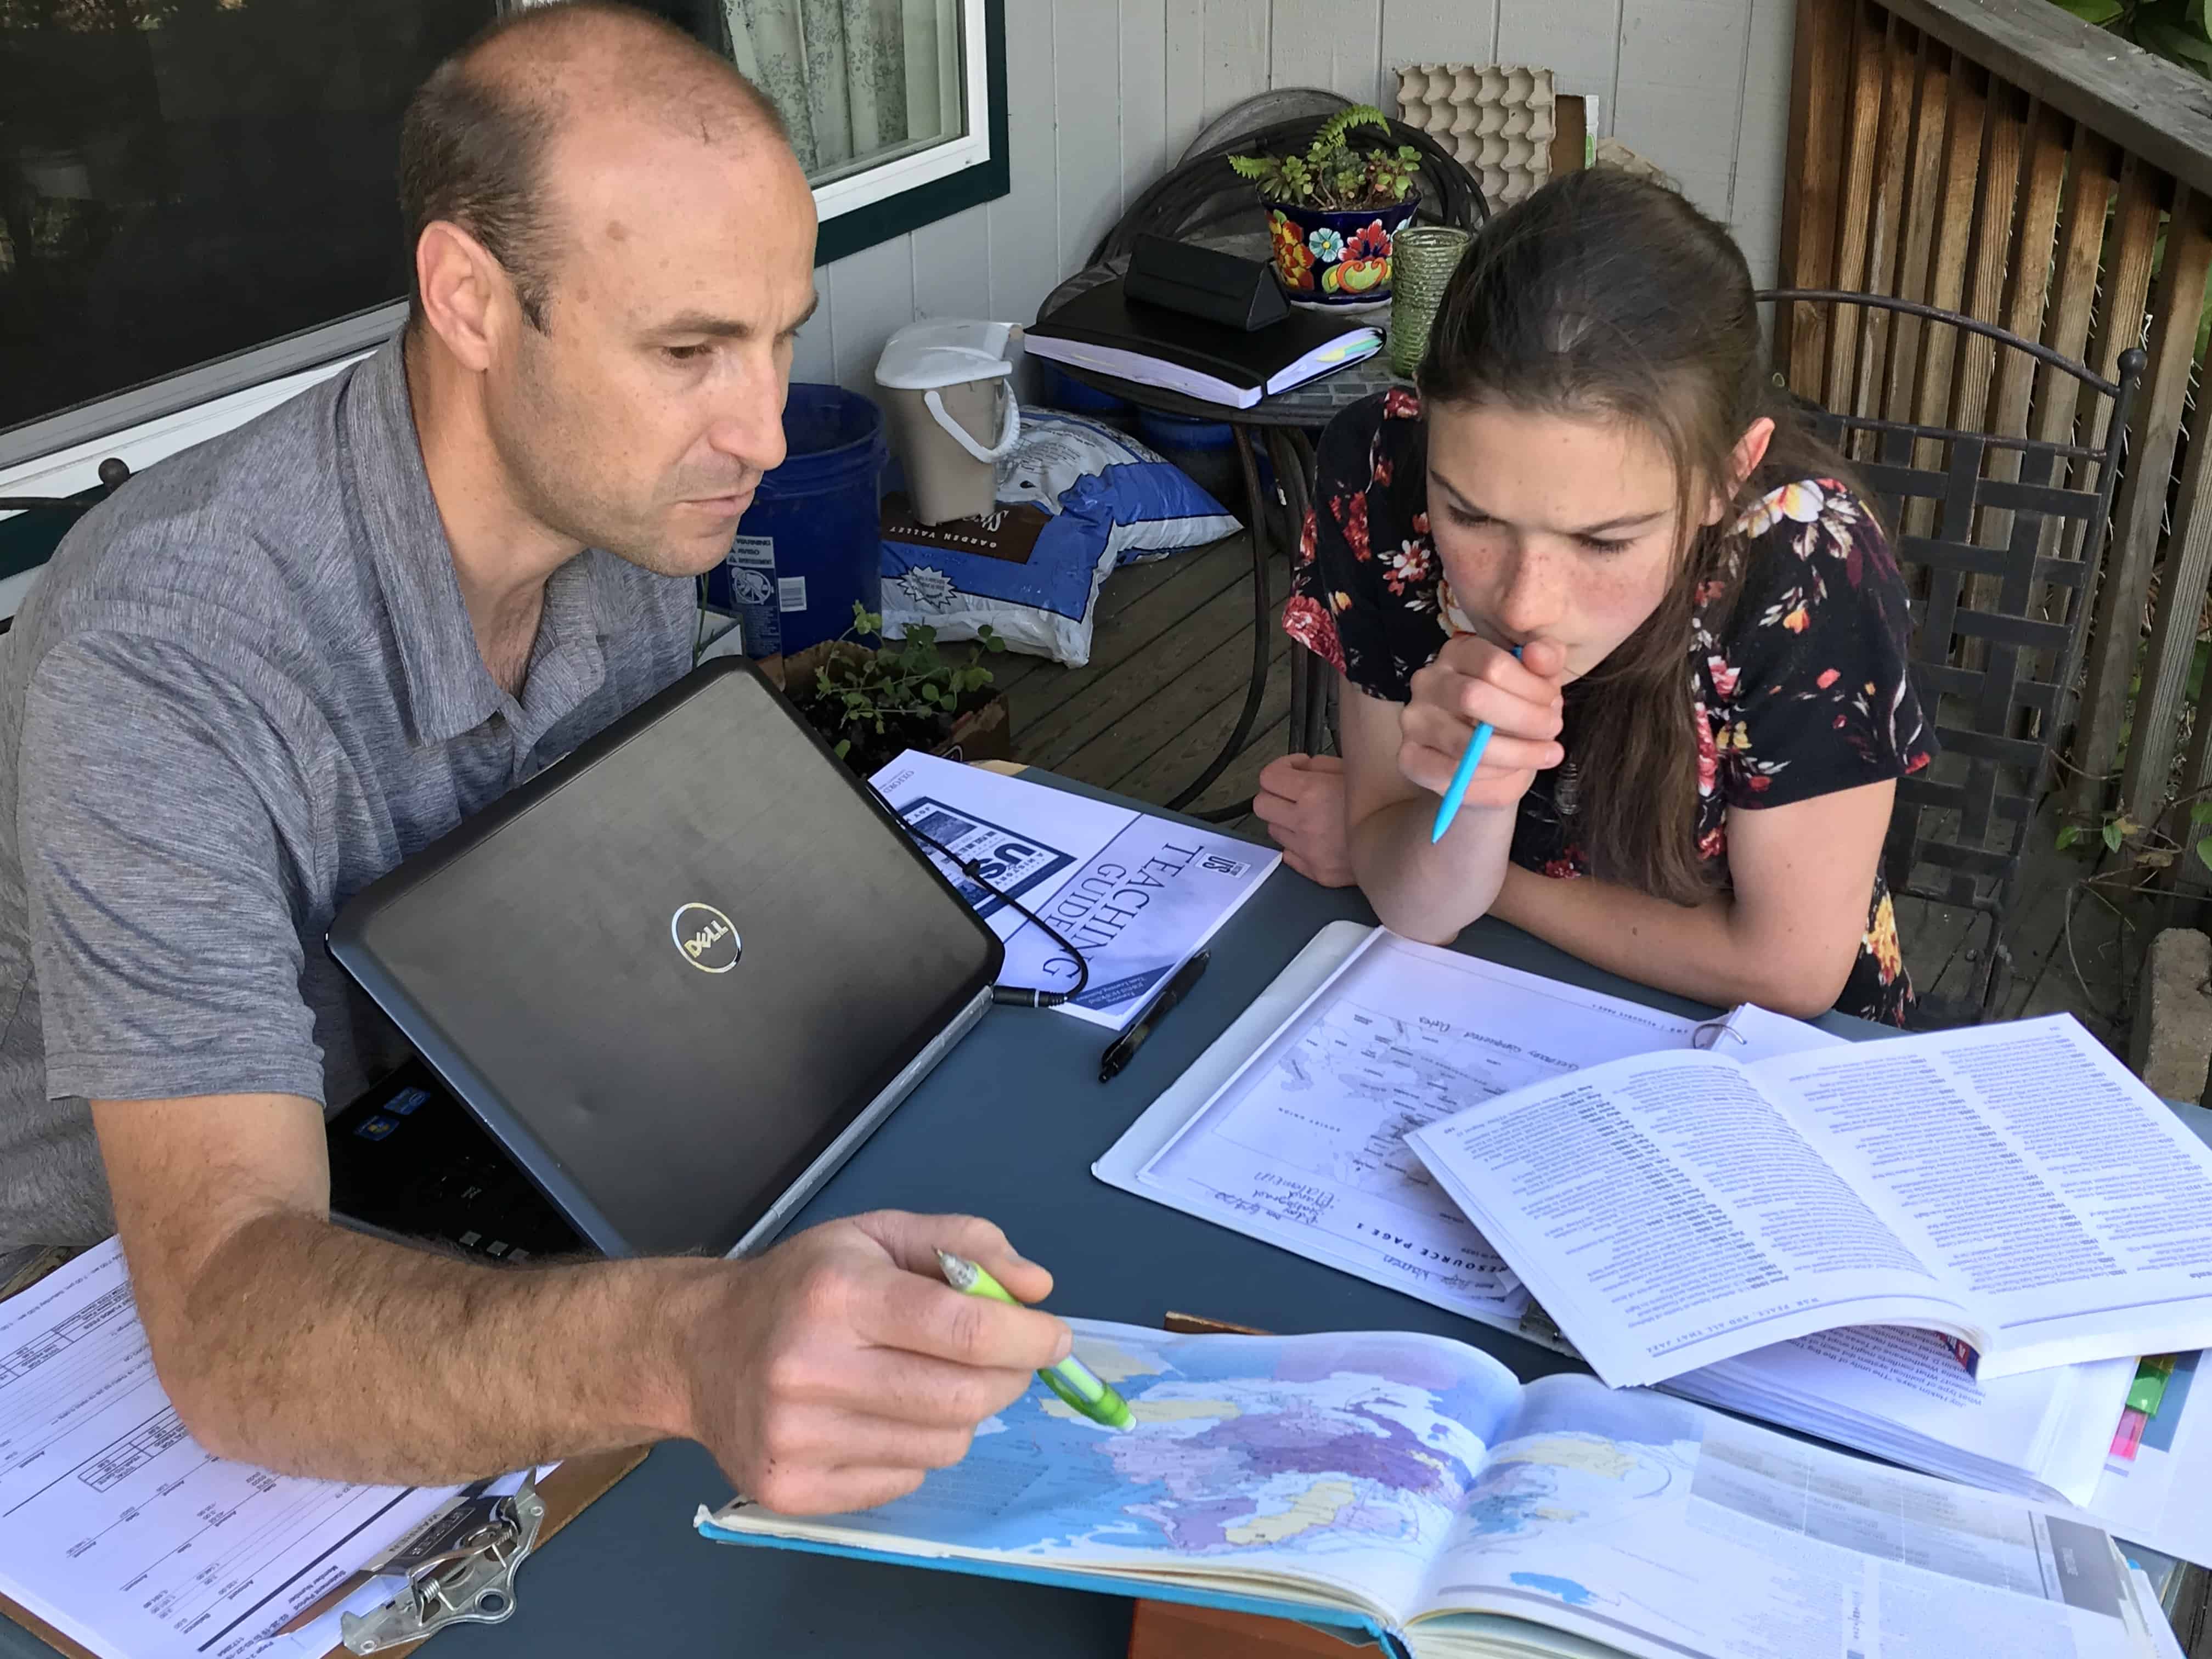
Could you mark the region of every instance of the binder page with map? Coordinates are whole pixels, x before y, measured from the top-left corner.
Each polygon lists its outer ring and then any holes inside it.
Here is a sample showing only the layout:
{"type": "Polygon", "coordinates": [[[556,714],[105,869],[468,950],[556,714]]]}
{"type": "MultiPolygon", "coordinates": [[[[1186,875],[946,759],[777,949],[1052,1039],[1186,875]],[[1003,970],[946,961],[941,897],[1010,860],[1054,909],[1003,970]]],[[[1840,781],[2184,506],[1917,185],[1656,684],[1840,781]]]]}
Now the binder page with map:
{"type": "Polygon", "coordinates": [[[1407,1133],[1478,1102],[1602,1061],[1691,1044],[1698,1022],[1437,947],[1415,943],[1376,928],[1137,1174],[1137,1190],[1295,1252],[1468,1316],[1510,1326],[1528,1305],[1518,1279],[1431,1178],[1404,1140],[1407,1133]]]}

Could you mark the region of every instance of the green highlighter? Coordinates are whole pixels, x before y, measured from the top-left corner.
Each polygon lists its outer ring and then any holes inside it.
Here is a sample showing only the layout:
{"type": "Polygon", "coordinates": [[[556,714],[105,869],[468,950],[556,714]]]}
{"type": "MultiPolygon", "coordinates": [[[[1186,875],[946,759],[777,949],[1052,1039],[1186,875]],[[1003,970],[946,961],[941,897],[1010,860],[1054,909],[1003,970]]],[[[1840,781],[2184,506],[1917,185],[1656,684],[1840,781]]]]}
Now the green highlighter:
{"type": "MultiPolygon", "coordinates": [[[[1133,1413],[1125,1399],[1072,1354],[1054,1366],[1038,1370],[1038,1376],[1064,1402],[1087,1419],[1115,1431],[1129,1431],[1136,1425],[1133,1413]]],[[[940,1249],[937,1254],[945,1279],[957,1292],[1023,1305],[979,1265],[940,1249]]]]}

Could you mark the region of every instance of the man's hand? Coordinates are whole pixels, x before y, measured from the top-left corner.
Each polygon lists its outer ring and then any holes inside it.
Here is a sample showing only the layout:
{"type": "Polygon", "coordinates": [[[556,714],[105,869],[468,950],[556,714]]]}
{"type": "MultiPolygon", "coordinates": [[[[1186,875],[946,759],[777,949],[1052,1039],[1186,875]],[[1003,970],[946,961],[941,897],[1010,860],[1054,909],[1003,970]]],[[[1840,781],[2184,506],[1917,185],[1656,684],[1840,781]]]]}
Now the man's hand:
{"type": "Polygon", "coordinates": [[[1565,650],[1549,641],[1529,641],[1520,658],[1480,635],[1462,635],[1447,641],[1432,662],[1412,677],[1410,700],[1401,714],[1399,769],[1407,781],[1431,795],[1443,795],[1478,724],[1488,722],[1494,730],[1464,800],[1468,808],[1512,807],[1526,793],[1536,772],[1559,765],[1565,751],[1556,740],[1563,726],[1563,696],[1559,678],[1565,667],[1565,650]]]}
{"type": "Polygon", "coordinates": [[[1039,1370],[1066,1356],[1071,1340],[1066,1327],[1050,1315],[956,1292],[944,1282],[935,1255],[939,1248],[978,1261],[1015,1296],[1033,1302],[1049,1293],[1050,1274],[1015,1254],[999,1229],[984,1220],[883,1212],[823,1224],[786,1241],[724,1282],[700,1322],[688,1352],[697,1433],[744,1495],[781,1513],[828,1513],[873,1506],[914,1491],[927,1472],[960,1461],[978,1424],[1022,1395],[1039,1370]]]}
{"type": "Polygon", "coordinates": [[[1322,887],[1345,887],[1356,882],[1350,855],[1344,763],[1335,757],[1291,754],[1270,762],[1260,775],[1253,810],[1283,850],[1285,863],[1322,887]]]}

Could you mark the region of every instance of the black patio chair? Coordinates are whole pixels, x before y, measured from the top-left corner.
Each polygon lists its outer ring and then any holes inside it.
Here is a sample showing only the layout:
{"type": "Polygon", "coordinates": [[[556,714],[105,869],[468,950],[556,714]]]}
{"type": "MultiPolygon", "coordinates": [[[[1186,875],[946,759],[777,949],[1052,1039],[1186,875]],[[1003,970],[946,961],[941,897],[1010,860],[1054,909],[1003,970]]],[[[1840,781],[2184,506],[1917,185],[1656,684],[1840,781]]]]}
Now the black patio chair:
{"type": "MultiPolygon", "coordinates": [[[[1344,100],[1319,88],[1262,94],[1266,114],[1297,108],[1297,100],[1306,100],[1307,109],[1244,131],[1225,118],[1212,130],[1231,136],[1207,149],[1188,155],[1143,192],[1092,249],[1086,264],[1095,265],[1128,257],[1139,234],[1148,232],[1179,239],[1244,231],[1253,239],[1258,257],[1266,257],[1266,213],[1251,185],[1230,168],[1229,155],[1301,147],[1344,100]]],[[[1474,229],[1489,217],[1489,209],[1476,178],[1428,132],[1390,118],[1388,136],[1376,143],[1409,145],[1419,151],[1417,222],[1474,229]]],[[[1371,129],[1354,137],[1364,142],[1371,129]]]]}
{"type": "MultiPolygon", "coordinates": [[[[2090,605],[2145,353],[2131,348],[2118,357],[2117,383],[2050,349],[1971,317],[1887,296],[1839,290],[1783,289],[1760,293],[1762,304],[1860,307],[1920,319],[1919,349],[1926,350],[1931,325],[1982,337],[2043,366],[2036,398],[2052,398],[2055,375],[2075,381],[2068,438],[2093,436],[2104,418],[2101,445],[1925,426],[1828,410],[1800,397],[1805,419],[1849,458],[1880,505],[1911,592],[1911,672],[1942,751],[1929,770],[1900,781],[1882,864],[1891,892],[1972,910],[1987,918],[1987,941],[1978,960],[1978,988],[1962,1007],[1923,1006],[1929,1023],[1985,1019],[2001,1004],[2012,976],[2008,927],[2036,812],[2052,781],[2057,750],[2071,722],[2090,605]]],[[[2040,402],[2024,424],[2035,430],[2040,402]]]]}
{"type": "MultiPolygon", "coordinates": [[[[65,497],[0,497],[0,513],[22,515],[0,522],[0,577],[10,576],[43,563],[60,538],[76,520],[124,483],[131,476],[127,464],[112,456],[99,464],[99,485],[78,495],[65,497]]],[[[13,617],[0,618],[0,635],[9,631],[13,617]]]]}

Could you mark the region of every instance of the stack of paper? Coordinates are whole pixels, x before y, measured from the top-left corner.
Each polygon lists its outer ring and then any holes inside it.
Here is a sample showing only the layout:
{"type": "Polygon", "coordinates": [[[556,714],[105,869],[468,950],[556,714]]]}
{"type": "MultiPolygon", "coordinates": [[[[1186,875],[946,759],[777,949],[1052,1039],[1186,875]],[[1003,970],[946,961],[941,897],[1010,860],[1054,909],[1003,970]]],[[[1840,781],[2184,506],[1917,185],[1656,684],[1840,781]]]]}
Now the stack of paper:
{"type": "Polygon", "coordinates": [[[1765,1348],[1680,1376],[1664,1385],[1668,1391],[1810,1433],[1905,1465],[1993,1490],[2088,1504],[2103,1475],[2107,1448],[2136,1366],[2127,1358],[2061,1367],[1984,1382],[1968,1375],[1947,1342],[1932,1333],[1896,1326],[1839,1328],[1765,1348]]]}

